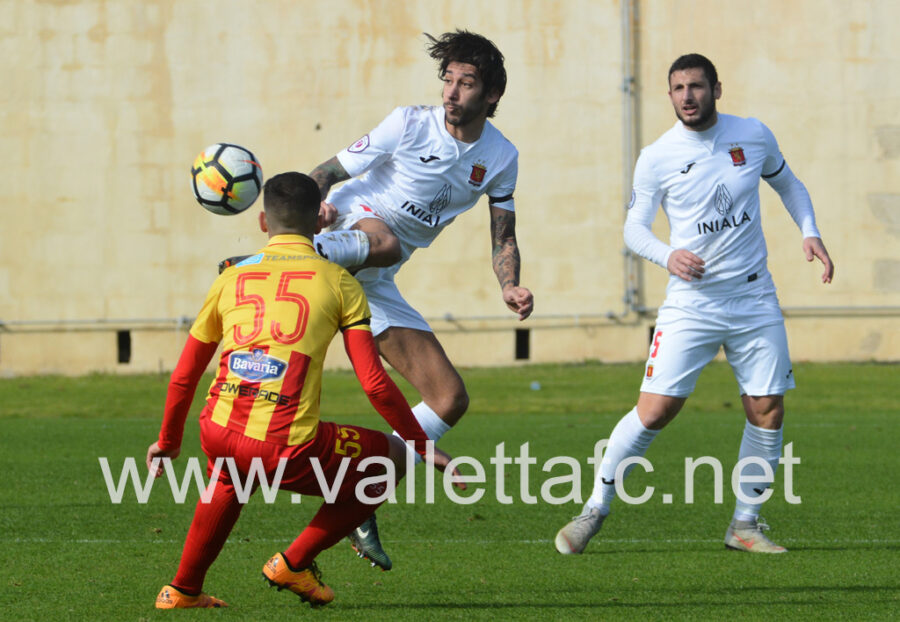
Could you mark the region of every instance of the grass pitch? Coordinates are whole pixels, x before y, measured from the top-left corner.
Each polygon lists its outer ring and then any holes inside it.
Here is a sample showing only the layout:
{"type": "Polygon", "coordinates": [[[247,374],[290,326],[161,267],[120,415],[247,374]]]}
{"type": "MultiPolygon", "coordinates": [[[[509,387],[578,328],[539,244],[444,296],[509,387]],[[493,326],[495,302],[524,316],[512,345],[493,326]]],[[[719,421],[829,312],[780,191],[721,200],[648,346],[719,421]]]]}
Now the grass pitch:
{"type": "MultiPolygon", "coordinates": [[[[463,495],[482,488],[484,497],[470,505],[452,503],[438,486],[435,503],[425,504],[425,467],[416,468],[416,504],[407,504],[403,482],[396,505],[385,505],[377,512],[383,541],[395,564],[387,574],[370,568],[344,543],[320,555],[319,564],[338,597],[331,606],[315,612],[291,594],[267,588],[259,575],[264,561],[291,541],[319,505],[312,497],[294,505],[285,492],[270,506],[258,493],[245,508],[232,536],[207,577],[206,590],[231,604],[228,610],[159,612],[152,607],[157,592],[174,574],[197,494],[192,487],[186,503],[176,504],[164,478],[156,482],[147,504],[139,503],[130,484],[119,504],[112,504],[98,458],[106,457],[116,481],[128,456],[140,463],[148,444],[157,436],[168,377],[163,376],[0,379],[0,501],[0,620],[274,620],[292,617],[343,620],[579,620],[583,619],[700,620],[891,619],[900,617],[900,499],[895,482],[900,466],[897,448],[897,367],[884,365],[795,365],[798,388],[786,397],[785,440],[802,463],[793,467],[792,493],[802,498],[799,504],[788,503],[780,469],[773,496],[763,509],[773,539],[791,549],[786,556],[758,556],[726,551],[721,542],[734,506],[729,474],[736,461],[744,421],[735,383],[726,364],[709,366],[681,415],[655,440],[647,455],[654,472],[635,470],[625,486],[634,497],[653,485],[650,501],[633,507],[618,500],[603,529],[581,556],[561,556],[552,548],[555,531],[580,510],[580,503],[553,504],[540,499],[543,486],[559,499],[576,490],[571,466],[547,464],[550,458],[568,456],[580,464],[580,498],[590,494],[593,475],[585,460],[636,399],[642,366],[588,364],[463,370],[472,399],[469,413],[439,445],[456,456],[469,456],[485,467],[485,481],[463,495]],[[685,503],[685,457],[716,457],[724,467],[724,502],[716,503],[712,469],[701,467],[696,471],[694,503],[685,503]],[[493,463],[500,442],[506,457],[522,459],[523,445],[535,464],[508,464],[499,480],[493,463]]],[[[385,429],[350,373],[331,373],[324,379],[323,412],[327,419],[385,429]]],[[[179,473],[190,456],[202,457],[194,416],[188,422],[179,473]]]]}

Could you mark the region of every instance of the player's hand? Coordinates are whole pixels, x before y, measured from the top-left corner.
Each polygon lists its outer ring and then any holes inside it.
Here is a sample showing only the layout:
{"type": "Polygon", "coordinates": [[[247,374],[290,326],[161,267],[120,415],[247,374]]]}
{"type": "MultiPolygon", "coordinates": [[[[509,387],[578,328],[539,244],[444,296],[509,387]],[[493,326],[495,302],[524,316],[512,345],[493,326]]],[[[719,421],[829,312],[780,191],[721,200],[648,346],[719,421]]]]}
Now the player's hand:
{"type": "Polygon", "coordinates": [[[338,213],[335,206],[323,200],[320,204],[320,208],[318,216],[316,233],[319,233],[322,229],[331,225],[336,221],[338,213]]]}
{"type": "MultiPolygon", "coordinates": [[[[435,446],[432,453],[427,451],[423,461],[430,463],[434,468],[443,473],[446,469],[452,459],[450,455],[435,446]]],[[[467,487],[464,481],[456,481],[462,475],[455,466],[451,472],[453,486],[461,490],[466,490],[467,487]]]]}
{"type": "Polygon", "coordinates": [[[504,302],[510,310],[518,314],[520,321],[529,317],[533,310],[534,301],[532,292],[526,288],[512,285],[509,285],[503,288],[502,294],[504,302]]]}
{"type": "Polygon", "coordinates": [[[705,271],[705,261],[689,251],[685,249],[677,249],[670,254],[667,264],[667,268],[670,273],[686,281],[691,281],[694,279],[700,280],[705,271]]]}
{"type": "Polygon", "coordinates": [[[834,272],[834,265],[821,239],[817,237],[808,237],[803,239],[803,248],[807,261],[810,262],[817,258],[824,264],[824,271],[821,278],[823,283],[831,283],[834,272]]]}
{"type": "MultiPolygon", "coordinates": [[[[180,448],[176,448],[168,450],[163,450],[159,447],[158,442],[155,442],[149,446],[146,458],[146,463],[148,470],[152,472],[152,462],[154,458],[161,458],[168,457],[172,459],[177,458],[180,453],[180,448]]],[[[161,461],[157,466],[153,476],[157,478],[161,476],[164,470],[161,461]]]]}

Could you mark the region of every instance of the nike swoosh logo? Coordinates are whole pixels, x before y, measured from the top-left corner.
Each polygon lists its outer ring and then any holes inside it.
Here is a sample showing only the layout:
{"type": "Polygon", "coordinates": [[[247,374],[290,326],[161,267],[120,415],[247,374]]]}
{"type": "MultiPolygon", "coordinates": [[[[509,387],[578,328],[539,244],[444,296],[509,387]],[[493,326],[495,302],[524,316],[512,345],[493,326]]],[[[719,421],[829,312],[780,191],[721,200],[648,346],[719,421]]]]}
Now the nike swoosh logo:
{"type": "Polygon", "coordinates": [[[755,540],[752,540],[748,541],[743,539],[739,536],[737,534],[733,534],[736,539],[746,546],[747,550],[752,549],[755,543],[755,540]]]}
{"type": "Polygon", "coordinates": [[[358,528],[357,531],[361,537],[366,538],[369,534],[369,530],[363,530],[362,528],[358,528]]]}
{"type": "Polygon", "coordinates": [[[420,161],[424,163],[428,163],[435,160],[439,160],[441,159],[437,156],[433,155],[429,155],[427,158],[419,156],[420,161]]]}
{"type": "Polygon", "coordinates": [[[687,174],[691,169],[694,166],[695,162],[690,162],[692,163],[687,164],[685,168],[680,171],[681,174],[687,174]]]}
{"type": "Polygon", "coordinates": [[[610,480],[608,480],[604,478],[601,477],[601,482],[606,485],[613,485],[615,481],[614,479],[610,480]]]}

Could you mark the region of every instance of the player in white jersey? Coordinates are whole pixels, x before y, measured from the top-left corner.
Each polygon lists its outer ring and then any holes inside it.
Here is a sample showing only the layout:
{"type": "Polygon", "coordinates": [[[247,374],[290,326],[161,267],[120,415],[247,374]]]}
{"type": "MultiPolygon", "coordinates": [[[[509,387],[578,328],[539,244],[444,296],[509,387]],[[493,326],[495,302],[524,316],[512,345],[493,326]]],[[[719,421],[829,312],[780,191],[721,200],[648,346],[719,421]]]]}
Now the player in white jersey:
{"type": "MultiPolygon", "coordinates": [[[[365,290],[372,313],[372,330],[380,354],[420,393],[422,400],[412,410],[427,435],[436,441],[459,420],[469,405],[463,381],[423,317],[404,300],[394,282],[394,275],[415,249],[427,247],[437,235],[461,213],[473,207],[483,195],[488,195],[494,270],[501,287],[503,302],[523,321],[533,311],[533,294],[519,283],[520,259],[515,233],[514,193],[517,175],[517,150],[487,119],[493,115],[507,83],[502,54],[488,39],[463,30],[429,38],[428,53],[439,62],[439,75],[443,83],[443,106],[397,107],[377,128],[309,173],[320,185],[324,200],[319,223],[330,230],[315,237],[318,253],[352,270],[365,290]],[[333,184],[347,182],[332,192],[333,184]]],[[[359,528],[351,538],[359,553],[386,570],[392,565],[377,539],[374,517],[359,528]]]]}
{"type": "Polygon", "coordinates": [[[726,532],[725,545],[730,549],[763,553],[786,553],[762,532],[768,527],[759,518],[759,509],[774,478],[782,447],[783,394],[794,386],[783,319],[766,261],[767,252],[760,221],[759,184],[762,177],[776,191],[803,235],[803,250],[808,261],[818,258],[824,265],[823,283],[831,283],[834,267],[819,235],[809,194],[787,165],[770,130],[760,122],[717,113],[715,103],[722,93],[714,65],[702,55],[690,54],[678,58],[669,69],[669,96],[679,122],[641,153],[635,166],[633,194],[625,226],[625,243],[639,255],[667,269],[670,275],[666,299],[661,306],[637,405],[613,428],[596,477],[593,491],[582,512],[558,532],[554,545],[561,554],[581,553],[609,513],[617,480],[628,474],[630,462],[618,468],[624,460],[642,456],[657,433],[677,415],[694,388],[700,373],[722,346],[738,380],[746,421],[738,460],[749,459],[742,482],[733,518],[726,532]],[[655,238],[650,227],[661,204],[672,231],[669,245],[655,238]]]}

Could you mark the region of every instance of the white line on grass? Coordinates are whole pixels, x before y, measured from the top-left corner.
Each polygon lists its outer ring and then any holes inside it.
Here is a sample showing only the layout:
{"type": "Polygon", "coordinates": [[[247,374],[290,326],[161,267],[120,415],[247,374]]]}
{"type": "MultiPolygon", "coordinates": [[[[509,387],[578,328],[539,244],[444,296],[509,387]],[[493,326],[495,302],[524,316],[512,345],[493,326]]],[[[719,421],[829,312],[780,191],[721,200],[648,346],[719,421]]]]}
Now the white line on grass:
{"type": "MultiPolygon", "coordinates": [[[[122,539],[76,539],[54,538],[0,538],[0,543],[19,544],[59,544],[63,543],[90,544],[183,544],[183,539],[130,540],[122,539]]],[[[386,544],[470,544],[480,546],[494,544],[519,544],[523,545],[534,544],[542,545],[552,543],[552,539],[491,540],[485,539],[478,540],[464,539],[381,539],[386,544]]],[[[869,544],[900,544],[899,539],[840,539],[820,540],[784,538],[784,543],[805,545],[838,544],[852,545],[869,544]]],[[[721,539],[651,539],[647,538],[637,539],[605,539],[601,542],[612,544],[700,544],[719,543],[721,539]]],[[[287,538],[268,538],[228,539],[228,544],[259,543],[283,543],[291,540],[287,538]]]]}

